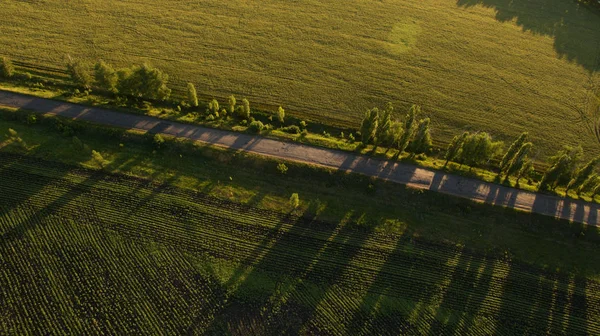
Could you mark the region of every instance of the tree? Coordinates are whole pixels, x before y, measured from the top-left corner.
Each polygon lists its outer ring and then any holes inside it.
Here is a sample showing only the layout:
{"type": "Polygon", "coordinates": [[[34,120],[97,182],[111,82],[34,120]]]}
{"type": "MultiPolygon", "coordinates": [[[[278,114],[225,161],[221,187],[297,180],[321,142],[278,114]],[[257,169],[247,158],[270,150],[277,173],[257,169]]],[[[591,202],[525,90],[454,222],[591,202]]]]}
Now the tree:
{"type": "Polygon", "coordinates": [[[188,103],[193,107],[198,107],[198,102],[197,93],[195,87],[193,83],[188,83],[187,86],[187,93],[188,103]]]}
{"type": "Polygon", "coordinates": [[[385,138],[388,143],[389,141],[389,146],[396,148],[399,148],[399,142],[402,136],[404,129],[404,124],[401,122],[394,121],[396,122],[392,122],[392,123],[387,135],[385,135],[385,138]]]}
{"type": "Polygon", "coordinates": [[[277,112],[277,117],[280,123],[282,124],[284,123],[285,115],[285,111],[280,105],[277,112]]]}
{"type": "Polygon", "coordinates": [[[289,201],[290,205],[295,209],[299,207],[300,202],[298,193],[293,193],[290,198],[289,201]]]}
{"type": "Polygon", "coordinates": [[[391,103],[388,103],[385,109],[381,115],[378,121],[378,126],[376,131],[375,138],[376,144],[381,144],[385,146],[389,146],[391,142],[392,135],[391,130],[392,122],[391,118],[392,118],[393,107],[391,103]]]}
{"type": "Polygon", "coordinates": [[[460,157],[461,164],[466,164],[471,167],[477,166],[486,162],[493,158],[501,149],[502,145],[502,142],[493,142],[491,136],[485,132],[478,132],[467,136],[461,148],[460,157]]]}
{"type": "Polygon", "coordinates": [[[67,63],[67,71],[73,83],[86,89],[89,89],[92,81],[86,65],[81,60],[74,59],[70,56],[68,56],[67,63]]]}
{"type": "Polygon", "coordinates": [[[515,154],[509,163],[505,166],[504,172],[506,175],[506,181],[512,175],[519,172],[523,166],[527,161],[527,157],[533,145],[530,141],[529,143],[522,144],[518,151],[515,154]]]}
{"type": "Polygon", "coordinates": [[[379,112],[378,108],[372,108],[374,109],[367,110],[362,121],[360,128],[361,136],[361,140],[364,145],[369,144],[375,138],[378,125],[379,112]]]}
{"type": "Polygon", "coordinates": [[[564,174],[562,174],[556,182],[556,186],[563,185],[567,185],[575,174],[578,165],[583,159],[584,155],[582,147],[579,145],[574,147],[572,146],[565,146],[560,150],[554,156],[550,157],[549,161],[552,165],[558,161],[558,158],[564,154],[568,155],[570,159],[567,166],[564,174]]]}
{"type": "Polygon", "coordinates": [[[466,138],[469,134],[469,132],[463,132],[460,136],[458,135],[454,137],[452,141],[449,145],[445,156],[446,161],[444,165],[444,169],[446,167],[449,161],[453,161],[454,159],[458,157],[459,153],[464,142],[466,138]]]}
{"type": "Polygon", "coordinates": [[[96,85],[100,88],[110,92],[116,93],[117,91],[118,77],[117,73],[112,66],[106,63],[102,60],[101,60],[95,64],[94,69],[94,74],[96,85]]]}
{"type": "MultiPolygon", "coordinates": [[[[574,177],[568,184],[565,191],[565,195],[567,195],[569,190],[573,188],[579,188],[593,173],[596,167],[600,161],[600,157],[596,157],[588,162],[585,166],[578,170],[574,177]]],[[[576,193],[579,194],[579,192],[576,193]]]]}
{"type": "Polygon", "coordinates": [[[410,147],[412,152],[415,154],[419,154],[428,152],[432,145],[432,138],[431,140],[429,125],[430,127],[430,118],[426,118],[421,120],[420,119],[414,139],[411,143],[410,147]]]}
{"type": "Polygon", "coordinates": [[[561,177],[568,174],[572,159],[568,154],[564,153],[555,159],[554,164],[545,172],[539,185],[538,190],[548,190],[548,188],[554,190],[556,187],[561,177]]]}
{"type": "Polygon", "coordinates": [[[516,185],[519,185],[519,182],[521,178],[527,177],[531,176],[531,175],[534,171],[533,161],[528,159],[526,159],[521,168],[517,173],[516,178],[517,176],[516,185]]]}
{"type": "Polygon", "coordinates": [[[153,138],[153,142],[155,146],[156,146],[159,150],[164,143],[165,143],[165,139],[159,134],[155,134],[153,138]]]}
{"type": "Polygon", "coordinates": [[[593,174],[578,188],[577,193],[578,195],[582,193],[583,192],[592,192],[599,183],[600,185],[600,176],[597,175],[599,174],[593,174]]]}
{"type": "Polygon", "coordinates": [[[11,78],[14,74],[14,67],[11,61],[6,57],[2,57],[1,59],[0,57],[0,77],[7,78],[11,78]]]}
{"type": "Polygon", "coordinates": [[[234,95],[232,95],[228,97],[229,111],[229,113],[233,115],[235,112],[236,102],[237,104],[236,99],[234,95]]]}
{"type": "Polygon", "coordinates": [[[408,114],[406,116],[404,122],[404,127],[402,135],[398,141],[398,146],[399,154],[405,151],[409,143],[413,136],[415,125],[416,116],[420,111],[420,106],[414,104],[410,109],[408,114]]]}
{"type": "Polygon", "coordinates": [[[499,166],[500,173],[506,171],[509,165],[517,153],[522,147],[526,140],[528,136],[528,132],[523,132],[510,146],[505,154],[502,159],[499,166]]]}
{"type": "Polygon", "coordinates": [[[130,95],[139,98],[143,97],[146,98],[160,100],[166,100],[170,95],[172,90],[167,87],[168,79],[168,75],[156,68],[155,68],[145,63],[140,66],[135,66],[131,69],[123,69],[118,72],[119,82],[119,90],[121,93],[130,95]]]}

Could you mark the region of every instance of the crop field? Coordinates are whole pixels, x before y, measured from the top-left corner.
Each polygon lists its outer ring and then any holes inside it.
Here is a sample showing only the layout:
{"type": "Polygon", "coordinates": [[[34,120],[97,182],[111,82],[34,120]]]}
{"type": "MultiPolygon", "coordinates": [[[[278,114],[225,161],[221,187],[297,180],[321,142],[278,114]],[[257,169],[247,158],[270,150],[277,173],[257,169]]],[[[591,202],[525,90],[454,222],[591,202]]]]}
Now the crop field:
{"type": "Polygon", "coordinates": [[[70,55],[91,61],[103,59],[119,67],[148,61],[170,73],[176,95],[182,96],[186,81],[193,82],[204,96],[226,97],[231,94],[248,97],[257,106],[273,108],[281,103],[289,115],[346,127],[357,127],[365,109],[394,101],[399,115],[413,103],[421,104],[434,123],[434,138],[446,141],[463,130],[484,130],[506,140],[528,130],[541,158],[565,144],[581,143],[588,153],[600,154],[591,136],[584,131],[577,114],[567,106],[583,104],[589,82],[597,81],[600,64],[600,14],[571,0],[541,0],[521,1],[499,0],[312,1],[239,0],[227,1],[141,1],[91,0],[72,2],[56,0],[34,1],[4,0],[0,9],[1,53],[15,60],[18,68],[39,75],[64,77],[65,55],[70,55]]]}
{"type": "Polygon", "coordinates": [[[265,210],[134,177],[90,171],[13,154],[0,153],[0,334],[119,334],[130,333],[155,334],[331,334],[381,335],[392,334],[558,334],[579,335],[600,333],[600,283],[589,278],[526,264],[456,245],[431,241],[411,235],[385,233],[352,224],[359,219],[351,210],[338,222],[322,221],[318,217],[265,210]]]}

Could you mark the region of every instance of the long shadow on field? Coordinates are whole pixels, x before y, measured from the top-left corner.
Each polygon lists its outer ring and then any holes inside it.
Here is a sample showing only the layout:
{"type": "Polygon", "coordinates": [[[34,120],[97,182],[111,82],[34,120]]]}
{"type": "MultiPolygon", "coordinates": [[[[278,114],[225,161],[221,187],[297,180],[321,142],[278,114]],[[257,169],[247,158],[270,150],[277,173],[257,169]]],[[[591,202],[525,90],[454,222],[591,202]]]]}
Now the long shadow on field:
{"type": "Polygon", "coordinates": [[[496,9],[496,20],[503,22],[515,20],[517,24],[525,31],[529,31],[534,33],[554,37],[554,49],[559,55],[577,63],[591,72],[600,70],[600,59],[598,55],[600,51],[600,16],[595,12],[573,0],[549,0],[527,1],[501,0],[457,0],[457,5],[461,7],[470,7],[478,5],[496,9]]]}
{"type": "Polygon", "coordinates": [[[497,317],[496,334],[537,334],[541,333],[553,335],[558,334],[576,335],[597,334],[600,330],[596,324],[595,330],[588,330],[587,321],[586,286],[586,280],[577,278],[574,279],[570,276],[552,271],[545,271],[522,264],[513,264],[510,268],[500,296],[501,304],[497,317]]]}
{"type": "MultiPolygon", "coordinates": [[[[492,284],[493,278],[493,265],[495,260],[482,256],[465,253],[461,254],[457,264],[452,271],[449,283],[442,290],[443,292],[441,300],[436,312],[436,321],[433,322],[431,333],[436,334],[446,333],[451,334],[461,335],[469,333],[475,334],[472,330],[476,324],[477,318],[487,297],[493,294],[499,289],[492,284]]],[[[480,334],[483,331],[478,330],[480,334]]]]}
{"type": "MultiPolygon", "coordinates": [[[[22,238],[29,230],[34,228],[46,218],[54,214],[74,199],[90,190],[101,174],[100,172],[95,172],[87,176],[84,181],[71,184],[71,181],[61,180],[59,176],[47,177],[19,172],[17,176],[13,176],[14,190],[12,195],[19,195],[14,198],[12,204],[13,208],[19,206],[23,208],[19,217],[14,220],[11,228],[5,231],[0,238],[0,244],[5,245],[15,240],[22,238]],[[60,189],[60,195],[56,198],[47,203],[51,195],[40,195],[39,191],[46,185],[57,184],[53,190],[60,189]]],[[[59,171],[61,168],[64,176],[69,171],[67,167],[58,167],[59,171]]],[[[48,168],[49,162],[40,162],[31,165],[44,164],[44,168],[48,168]]],[[[1,179],[8,178],[12,178],[9,176],[2,176],[1,179]]]]}
{"type": "Polygon", "coordinates": [[[359,248],[352,245],[360,245],[366,235],[348,234],[345,227],[350,219],[346,218],[337,224],[322,222],[312,217],[298,217],[286,215],[268,237],[264,237],[254,251],[247,256],[239,268],[235,270],[227,285],[235,288],[233,295],[234,300],[219,314],[208,330],[215,332],[267,334],[283,333],[292,335],[297,334],[305,322],[311,318],[322,296],[311,299],[297,293],[303,291],[302,284],[307,281],[318,285],[325,292],[329,285],[335,281],[346,265],[359,248]],[[299,296],[307,300],[296,300],[299,296]]]}
{"type": "Polygon", "coordinates": [[[428,308],[435,300],[439,288],[447,279],[451,271],[447,269],[444,265],[457,256],[459,251],[449,247],[416,240],[405,236],[397,241],[395,249],[387,258],[374,279],[370,283],[364,295],[361,303],[348,326],[347,332],[359,335],[425,333],[434,320],[434,316],[428,308]]]}

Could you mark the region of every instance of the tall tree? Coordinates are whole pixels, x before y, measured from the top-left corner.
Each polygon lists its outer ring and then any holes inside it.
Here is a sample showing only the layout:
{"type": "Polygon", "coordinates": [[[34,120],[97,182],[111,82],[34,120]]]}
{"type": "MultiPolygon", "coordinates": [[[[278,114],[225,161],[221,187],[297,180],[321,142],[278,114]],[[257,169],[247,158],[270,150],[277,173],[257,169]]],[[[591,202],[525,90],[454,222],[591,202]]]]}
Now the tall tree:
{"type": "Polygon", "coordinates": [[[522,178],[530,176],[534,170],[533,161],[529,159],[526,159],[521,168],[517,173],[516,178],[517,176],[516,185],[519,185],[519,182],[522,178]]]}
{"type": "Polygon", "coordinates": [[[572,158],[568,154],[564,153],[559,156],[555,158],[553,165],[545,172],[539,185],[538,190],[546,190],[550,189],[554,190],[563,176],[567,174],[572,163],[572,158]]]}
{"type": "Polygon", "coordinates": [[[452,161],[458,157],[463,144],[468,135],[470,133],[465,131],[460,135],[455,136],[452,141],[449,145],[445,155],[445,160],[444,168],[446,167],[449,161],[452,161]]]}
{"type": "Polygon", "coordinates": [[[364,145],[368,144],[375,138],[378,126],[379,110],[378,108],[374,108],[366,111],[360,127],[361,136],[361,140],[364,145]]]}
{"type": "Polygon", "coordinates": [[[405,118],[404,123],[404,127],[402,135],[398,141],[398,148],[400,154],[405,151],[409,143],[413,136],[415,125],[416,115],[421,112],[420,106],[414,104],[409,110],[409,111],[405,118]]]}
{"type": "Polygon", "coordinates": [[[569,190],[573,188],[578,188],[593,174],[596,167],[600,161],[600,157],[596,157],[590,161],[580,169],[576,173],[575,175],[568,184],[566,188],[565,193],[567,195],[569,190]]]}
{"type": "Polygon", "coordinates": [[[193,83],[188,83],[187,86],[187,93],[188,103],[193,107],[198,107],[198,100],[197,93],[195,87],[193,83]]]}
{"type": "Polygon", "coordinates": [[[0,59],[0,77],[7,78],[11,78],[14,74],[14,67],[11,61],[7,57],[3,57],[1,58],[0,59]]]}
{"type": "Polygon", "coordinates": [[[94,74],[96,85],[100,88],[110,92],[116,93],[117,91],[118,76],[116,72],[113,67],[102,60],[100,60],[95,64],[94,69],[94,74]]]}
{"type": "Polygon", "coordinates": [[[391,137],[392,116],[393,110],[393,106],[390,102],[386,106],[386,108],[379,117],[377,131],[376,130],[375,140],[377,144],[380,144],[385,146],[389,146],[391,141],[390,137],[391,137]]]}
{"type": "Polygon", "coordinates": [[[92,81],[89,73],[87,67],[87,65],[80,60],[72,58],[71,56],[67,56],[67,71],[71,79],[75,84],[84,88],[89,89],[92,81]]]}
{"type": "Polygon", "coordinates": [[[508,177],[514,174],[519,172],[523,166],[527,161],[527,157],[533,145],[530,141],[526,143],[522,144],[517,153],[513,157],[506,167],[505,166],[504,172],[506,175],[506,180],[508,180],[508,177]]]}
{"type": "Polygon", "coordinates": [[[411,143],[410,147],[412,152],[415,154],[419,154],[428,152],[432,145],[432,141],[430,133],[430,118],[426,118],[419,121],[419,124],[417,128],[414,139],[411,143]]]}
{"type": "Polygon", "coordinates": [[[506,171],[511,162],[517,153],[522,147],[526,140],[528,136],[528,132],[523,132],[510,146],[503,157],[501,161],[499,166],[500,172],[506,171]]]}
{"type": "Polygon", "coordinates": [[[592,192],[596,185],[600,184],[600,178],[597,173],[596,175],[594,172],[577,190],[577,194],[579,195],[583,192],[592,192]]]}

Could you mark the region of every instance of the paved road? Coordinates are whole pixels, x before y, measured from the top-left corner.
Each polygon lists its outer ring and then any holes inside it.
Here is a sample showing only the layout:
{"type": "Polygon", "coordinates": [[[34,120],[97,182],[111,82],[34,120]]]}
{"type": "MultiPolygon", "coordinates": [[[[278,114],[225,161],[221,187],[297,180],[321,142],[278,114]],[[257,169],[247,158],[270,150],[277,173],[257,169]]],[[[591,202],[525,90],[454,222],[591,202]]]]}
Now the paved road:
{"type": "Polygon", "coordinates": [[[557,217],[583,223],[598,225],[600,221],[598,214],[600,205],[586,202],[533,193],[433,170],[421,168],[411,165],[376,159],[351,153],[264,138],[250,135],[207,128],[157,119],[152,117],[135,115],[23,95],[0,91],[0,105],[26,109],[42,114],[55,115],[125,128],[166,134],[196,140],[215,145],[295,161],[299,161],[372,176],[417,188],[431,190],[478,201],[557,217]]]}

